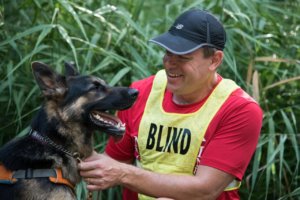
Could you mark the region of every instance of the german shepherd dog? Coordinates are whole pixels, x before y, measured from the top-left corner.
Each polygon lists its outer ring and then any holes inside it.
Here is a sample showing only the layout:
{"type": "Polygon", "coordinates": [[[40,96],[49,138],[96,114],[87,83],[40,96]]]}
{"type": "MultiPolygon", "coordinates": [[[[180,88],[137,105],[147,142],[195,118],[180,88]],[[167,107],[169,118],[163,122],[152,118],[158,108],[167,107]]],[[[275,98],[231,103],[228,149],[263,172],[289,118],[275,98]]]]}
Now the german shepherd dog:
{"type": "Polygon", "coordinates": [[[65,63],[65,76],[53,71],[48,65],[38,62],[32,62],[32,68],[35,79],[45,98],[45,102],[31,123],[31,129],[27,135],[14,139],[3,146],[0,150],[0,200],[64,200],[77,199],[74,190],[75,185],[81,181],[77,166],[79,159],[83,159],[89,156],[93,151],[93,145],[92,138],[95,131],[102,131],[112,136],[121,137],[125,130],[125,125],[116,117],[108,113],[108,111],[126,109],[133,105],[138,95],[138,90],[125,87],[110,87],[102,80],[94,76],[79,75],[72,64],[65,63]]]}

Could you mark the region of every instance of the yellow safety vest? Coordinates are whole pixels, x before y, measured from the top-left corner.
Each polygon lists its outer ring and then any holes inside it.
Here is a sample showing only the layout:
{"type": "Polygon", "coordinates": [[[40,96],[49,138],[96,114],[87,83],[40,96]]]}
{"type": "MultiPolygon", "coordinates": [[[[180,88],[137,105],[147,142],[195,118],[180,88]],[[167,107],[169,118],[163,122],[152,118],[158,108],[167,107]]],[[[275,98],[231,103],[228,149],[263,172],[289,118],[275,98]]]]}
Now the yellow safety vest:
{"type": "MultiPolygon", "coordinates": [[[[176,113],[169,113],[163,110],[162,105],[167,82],[166,74],[164,70],[160,70],[156,75],[154,79],[152,89],[146,104],[139,128],[138,137],[138,148],[140,156],[140,160],[137,164],[143,169],[164,174],[178,174],[193,175],[197,158],[204,135],[211,121],[220,108],[232,92],[239,87],[232,81],[228,79],[222,79],[199,110],[195,112],[186,114],[176,113]]],[[[149,200],[154,198],[139,194],[139,200],[149,200]]],[[[236,189],[239,183],[231,183],[232,187],[226,188],[226,191],[236,189]]]]}

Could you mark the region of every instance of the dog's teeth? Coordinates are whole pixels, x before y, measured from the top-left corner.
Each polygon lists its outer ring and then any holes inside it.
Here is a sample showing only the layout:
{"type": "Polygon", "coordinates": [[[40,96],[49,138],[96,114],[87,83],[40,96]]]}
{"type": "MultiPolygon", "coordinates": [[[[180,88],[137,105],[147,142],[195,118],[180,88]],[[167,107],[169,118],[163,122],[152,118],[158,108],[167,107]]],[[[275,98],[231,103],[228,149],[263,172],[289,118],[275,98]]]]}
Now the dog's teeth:
{"type": "Polygon", "coordinates": [[[101,120],[102,120],[101,116],[99,115],[94,115],[96,119],[101,120]]]}
{"type": "Polygon", "coordinates": [[[94,118],[99,121],[104,122],[102,123],[108,124],[112,126],[114,126],[118,129],[125,129],[125,123],[119,122],[117,123],[113,121],[105,119],[106,118],[101,117],[101,115],[95,113],[94,115],[93,113],[94,118]]]}
{"type": "Polygon", "coordinates": [[[125,128],[125,123],[118,122],[120,123],[117,124],[117,128],[123,128],[121,129],[125,128]]]}

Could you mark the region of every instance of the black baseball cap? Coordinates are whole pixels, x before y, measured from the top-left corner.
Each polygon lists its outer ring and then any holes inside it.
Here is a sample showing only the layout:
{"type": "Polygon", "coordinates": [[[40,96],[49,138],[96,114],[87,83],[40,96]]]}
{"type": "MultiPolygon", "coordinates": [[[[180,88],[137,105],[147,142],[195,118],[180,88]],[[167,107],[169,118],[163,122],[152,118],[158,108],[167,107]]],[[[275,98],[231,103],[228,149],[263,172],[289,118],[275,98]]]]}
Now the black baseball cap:
{"type": "Polygon", "coordinates": [[[161,46],[171,52],[178,55],[187,54],[192,52],[199,48],[206,46],[215,48],[219,50],[223,50],[225,46],[226,38],[226,34],[225,30],[223,26],[218,19],[211,14],[207,11],[202,10],[194,8],[185,12],[178,17],[175,21],[171,27],[167,32],[156,37],[150,40],[149,41],[157,44],[161,46]]]}

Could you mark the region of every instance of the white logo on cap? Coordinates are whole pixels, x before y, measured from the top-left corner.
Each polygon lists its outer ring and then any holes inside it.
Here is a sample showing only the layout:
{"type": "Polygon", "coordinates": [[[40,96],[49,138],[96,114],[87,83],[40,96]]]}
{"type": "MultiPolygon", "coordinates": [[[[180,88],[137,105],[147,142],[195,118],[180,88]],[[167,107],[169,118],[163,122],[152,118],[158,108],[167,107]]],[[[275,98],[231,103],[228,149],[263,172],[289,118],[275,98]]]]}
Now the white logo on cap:
{"type": "Polygon", "coordinates": [[[181,29],[185,26],[182,24],[178,24],[174,27],[177,29],[181,29]]]}

